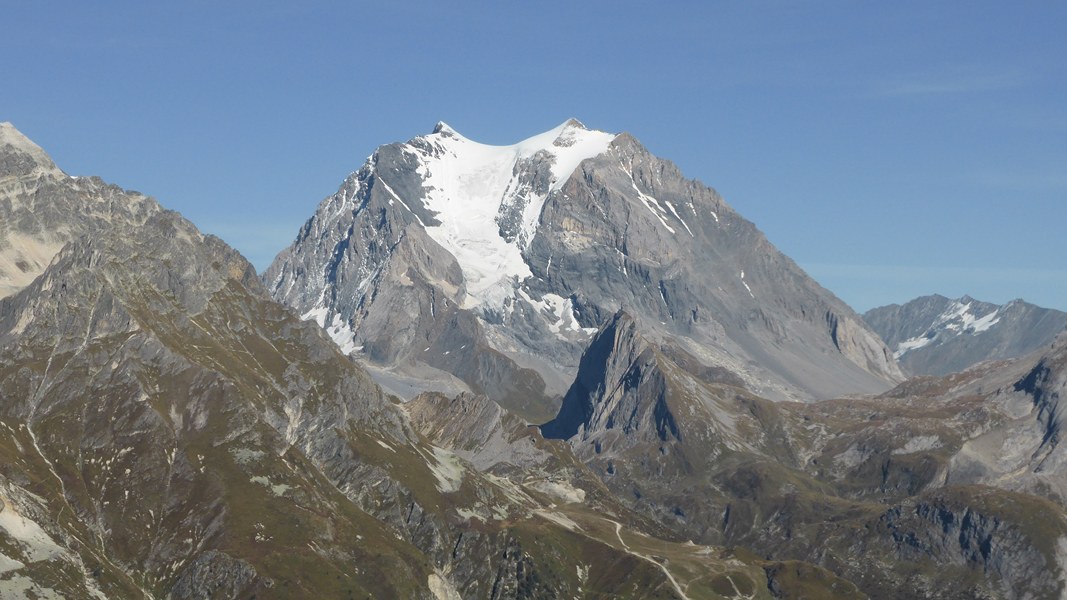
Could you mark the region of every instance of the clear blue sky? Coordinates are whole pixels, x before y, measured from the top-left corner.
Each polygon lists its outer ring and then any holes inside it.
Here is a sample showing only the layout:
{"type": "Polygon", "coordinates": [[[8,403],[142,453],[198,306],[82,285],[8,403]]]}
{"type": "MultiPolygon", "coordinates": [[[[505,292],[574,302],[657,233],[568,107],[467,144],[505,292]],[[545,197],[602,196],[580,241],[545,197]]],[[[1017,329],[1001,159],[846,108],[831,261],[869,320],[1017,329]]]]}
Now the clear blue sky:
{"type": "Polygon", "coordinates": [[[589,2],[77,2],[0,0],[4,24],[0,44],[0,120],[9,120],[45,148],[69,174],[94,175],[152,195],[233,244],[262,269],[291,240],[304,220],[378,145],[429,132],[439,119],[479,142],[509,143],[553,127],[572,115],[596,129],[632,132],[656,154],[674,160],[687,175],[711,185],[819,281],[860,310],[933,292],[1002,302],[1016,297],[1067,310],[1067,4],[1060,2],[875,2],[871,1],[589,2]]]}

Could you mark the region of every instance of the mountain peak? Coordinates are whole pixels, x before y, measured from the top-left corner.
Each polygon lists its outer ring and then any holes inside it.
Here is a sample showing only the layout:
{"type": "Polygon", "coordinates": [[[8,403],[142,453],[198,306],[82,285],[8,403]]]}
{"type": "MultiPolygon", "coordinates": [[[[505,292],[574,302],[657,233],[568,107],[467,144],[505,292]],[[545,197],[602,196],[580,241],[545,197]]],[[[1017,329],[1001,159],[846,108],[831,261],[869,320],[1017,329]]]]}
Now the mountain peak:
{"type": "Polygon", "coordinates": [[[650,345],[640,333],[636,319],[622,308],[598,331],[583,354],[575,380],[565,396],[556,418],[540,427],[544,437],[554,439],[569,439],[590,425],[598,404],[606,402],[607,398],[623,387],[624,380],[634,364],[650,364],[656,362],[650,345]]]}
{"type": "Polygon", "coordinates": [[[450,137],[454,137],[458,136],[461,137],[456,130],[443,121],[438,121],[431,133],[431,135],[438,134],[450,137]]]}
{"type": "Polygon", "coordinates": [[[0,176],[8,175],[21,176],[36,173],[44,173],[63,174],[58,168],[46,152],[28,138],[9,122],[0,122],[0,176]]]}
{"type": "Polygon", "coordinates": [[[583,130],[589,130],[581,121],[577,119],[572,117],[570,118],[562,124],[561,129],[565,129],[572,128],[583,130]]]}

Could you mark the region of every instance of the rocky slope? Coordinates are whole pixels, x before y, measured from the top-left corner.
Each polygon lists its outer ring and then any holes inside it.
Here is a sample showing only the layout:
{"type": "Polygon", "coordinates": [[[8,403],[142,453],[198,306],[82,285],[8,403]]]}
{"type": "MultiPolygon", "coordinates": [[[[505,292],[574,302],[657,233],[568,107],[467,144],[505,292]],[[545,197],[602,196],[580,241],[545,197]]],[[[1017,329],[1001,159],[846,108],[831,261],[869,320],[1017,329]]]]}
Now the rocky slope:
{"type": "Polygon", "coordinates": [[[157,204],[137,193],[123,190],[92,177],[83,178],[69,177],[58,168],[47,154],[9,123],[0,123],[0,299],[24,287],[42,272],[63,245],[78,236],[119,225],[135,228],[160,209],[157,204]]]}
{"type": "Polygon", "coordinates": [[[705,543],[747,547],[771,559],[812,562],[857,585],[862,592],[876,598],[1060,597],[1067,588],[1067,497],[1063,488],[1067,475],[1058,441],[1064,420],[1058,403],[1067,374],[1063,340],[1043,355],[946,378],[912,380],[876,398],[835,400],[804,404],[769,402],[711,374],[694,375],[677,349],[645,337],[639,320],[620,312],[598,334],[583,358],[576,381],[567,394],[557,418],[542,428],[546,437],[563,439],[620,501],[682,537],[705,543]]]}
{"type": "Polygon", "coordinates": [[[936,294],[915,299],[903,305],[891,305],[872,309],[863,315],[864,321],[885,340],[904,369],[913,375],[944,375],[963,370],[981,361],[1020,357],[1047,346],[1067,327],[1067,312],[1042,308],[1018,299],[1000,306],[975,300],[967,296],[954,300],[936,294]]]}
{"type": "Polygon", "coordinates": [[[612,135],[588,130],[574,120],[513,146],[487,146],[468,140],[444,124],[406,143],[383,145],[325,201],[263,276],[274,297],[325,327],[343,348],[373,365],[379,381],[409,397],[420,389],[469,390],[486,394],[529,419],[547,419],[577,371],[578,359],[597,328],[621,307],[643,318],[658,336],[674,338],[702,366],[734,371],[751,390],[776,399],[811,399],[848,393],[883,391],[901,376],[887,348],[848,307],[815,283],[707,186],[685,178],[672,164],[653,156],[629,134],[612,135]]]}

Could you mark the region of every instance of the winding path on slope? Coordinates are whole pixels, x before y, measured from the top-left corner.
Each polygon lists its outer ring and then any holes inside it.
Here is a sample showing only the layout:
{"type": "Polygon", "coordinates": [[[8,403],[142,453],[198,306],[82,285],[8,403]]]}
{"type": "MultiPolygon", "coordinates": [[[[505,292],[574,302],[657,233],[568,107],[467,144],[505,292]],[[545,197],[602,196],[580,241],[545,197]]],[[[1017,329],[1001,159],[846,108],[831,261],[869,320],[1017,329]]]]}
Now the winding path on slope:
{"type": "Polygon", "coordinates": [[[659,562],[648,556],[634,551],[627,545],[621,536],[622,525],[617,521],[610,519],[607,520],[614,523],[616,536],[625,551],[634,556],[642,559],[658,567],[664,574],[682,600],[691,600],[686,594],[675,578],[665,566],[659,562]]]}

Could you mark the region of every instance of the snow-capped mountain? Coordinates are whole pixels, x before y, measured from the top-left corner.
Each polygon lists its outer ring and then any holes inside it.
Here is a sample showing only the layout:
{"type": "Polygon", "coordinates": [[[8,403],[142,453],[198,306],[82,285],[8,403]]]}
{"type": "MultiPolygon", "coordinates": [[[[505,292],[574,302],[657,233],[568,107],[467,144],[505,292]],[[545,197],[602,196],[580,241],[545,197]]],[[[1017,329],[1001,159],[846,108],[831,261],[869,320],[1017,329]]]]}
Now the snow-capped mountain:
{"type": "Polygon", "coordinates": [[[405,396],[426,388],[485,392],[532,419],[549,417],[577,370],[578,360],[597,328],[622,307],[648,322],[650,339],[673,339],[705,365],[737,373],[749,388],[776,399],[805,399],[885,389],[901,376],[888,350],[848,307],[813,281],[709,188],[684,177],[673,164],[653,156],[630,135],[591,131],[573,119],[549,131],[510,146],[489,146],[469,140],[444,124],[408,142],[382,146],[325,201],[263,276],[274,297],[324,326],[342,347],[370,363],[380,382],[405,396]]]}
{"type": "Polygon", "coordinates": [[[1041,307],[1019,300],[1000,305],[979,301],[967,296],[953,300],[936,294],[918,298],[902,305],[890,305],[873,309],[864,314],[863,319],[886,340],[903,369],[912,374],[942,375],[963,370],[981,361],[1005,359],[1022,356],[1046,346],[1067,326],[1067,313],[1041,307]]]}

